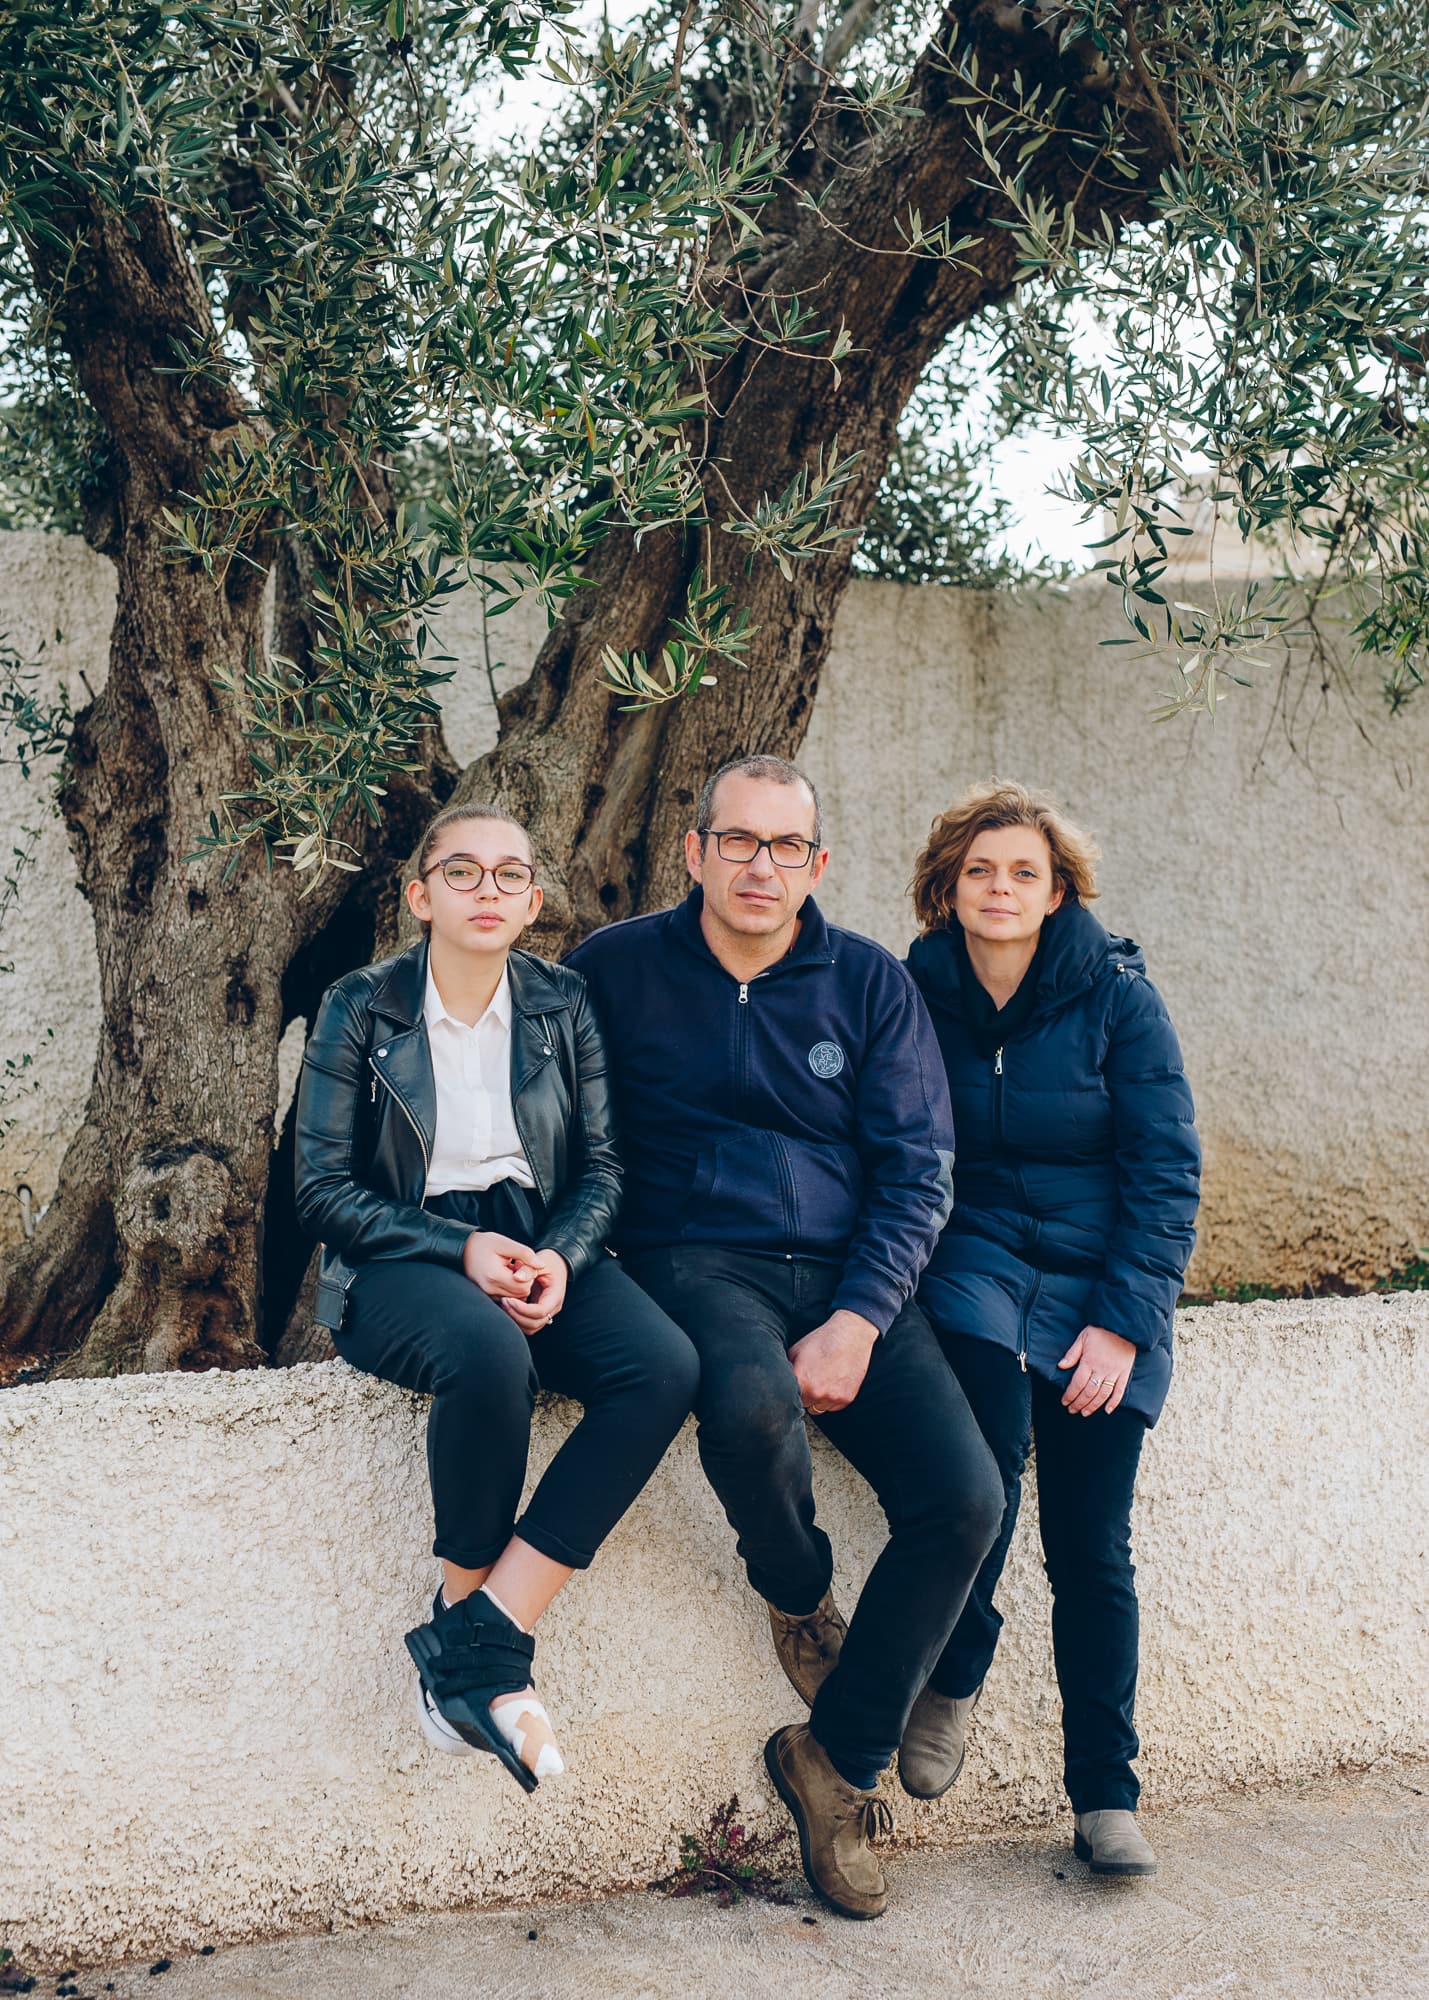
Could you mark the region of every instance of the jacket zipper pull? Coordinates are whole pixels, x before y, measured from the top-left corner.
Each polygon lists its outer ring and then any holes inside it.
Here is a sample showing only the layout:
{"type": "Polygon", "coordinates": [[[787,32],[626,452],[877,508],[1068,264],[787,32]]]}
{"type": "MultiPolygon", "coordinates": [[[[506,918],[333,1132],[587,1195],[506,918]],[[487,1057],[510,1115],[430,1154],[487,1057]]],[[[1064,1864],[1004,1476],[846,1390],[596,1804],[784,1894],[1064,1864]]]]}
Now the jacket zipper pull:
{"type": "Polygon", "coordinates": [[[370,1102],[375,1105],[377,1092],[377,1080],[375,1075],[371,1078],[370,1093],[370,1102]]]}
{"type": "Polygon", "coordinates": [[[738,1004],[743,1005],[748,1005],[748,982],[741,982],[739,986],[738,997],[738,1004]]]}
{"type": "Polygon", "coordinates": [[[1027,1374],[1027,1359],[1025,1347],[1019,1351],[1019,1361],[1021,1372],[1027,1374]]]}
{"type": "Polygon", "coordinates": [[[994,1071],[995,1075],[1000,1076],[1003,1074],[1003,1049],[1000,1045],[995,1053],[995,1066],[994,1071]]]}

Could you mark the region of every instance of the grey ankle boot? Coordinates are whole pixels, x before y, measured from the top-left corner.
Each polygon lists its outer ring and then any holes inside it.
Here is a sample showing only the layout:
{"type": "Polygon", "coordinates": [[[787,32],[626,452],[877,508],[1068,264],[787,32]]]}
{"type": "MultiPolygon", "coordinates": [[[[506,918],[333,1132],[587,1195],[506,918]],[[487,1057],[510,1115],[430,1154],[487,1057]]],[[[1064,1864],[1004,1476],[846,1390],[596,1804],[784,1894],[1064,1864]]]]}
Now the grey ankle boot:
{"type": "Polygon", "coordinates": [[[968,1697],[954,1698],[939,1694],[926,1686],[911,1709],[898,1755],[899,1778],[905,1792],[918,1799],[931,1800],[942,1796],[957,1780],[965,1761],[967,1729],[981,1693],[981,1687],[968,1697]]]}
{"type": "Polygon", "coordinates": [[[1127,1876],[1150,1876],[1157,1872],[1156,1856],[1138,1828],[1135,1812],[1125,1809],[1105,1809],[1075,1815],[1074,1852],[1096,1873],[1127,1876]]]}

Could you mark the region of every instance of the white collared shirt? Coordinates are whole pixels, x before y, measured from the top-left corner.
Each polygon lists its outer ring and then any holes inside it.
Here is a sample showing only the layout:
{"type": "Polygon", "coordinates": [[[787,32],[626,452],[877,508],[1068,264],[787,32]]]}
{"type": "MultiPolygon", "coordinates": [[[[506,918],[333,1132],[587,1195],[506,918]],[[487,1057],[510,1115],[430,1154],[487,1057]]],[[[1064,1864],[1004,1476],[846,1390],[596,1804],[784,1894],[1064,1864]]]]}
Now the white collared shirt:
{"type": "Polygon", "coordinates": [[[472,1027],[452,1017],[444,1007],[429,966],[424,1011],[436,1092],[435,1137],[424,1191],[427,1197],[458,1189],[480,1191],[506,1178],[532,1189],[536,1183],[525,1156],[515,1124],[511,1096],[511,1036],[512,998],[508,971],[504,973],[495,994],[479,1020],[472,1027]]]}

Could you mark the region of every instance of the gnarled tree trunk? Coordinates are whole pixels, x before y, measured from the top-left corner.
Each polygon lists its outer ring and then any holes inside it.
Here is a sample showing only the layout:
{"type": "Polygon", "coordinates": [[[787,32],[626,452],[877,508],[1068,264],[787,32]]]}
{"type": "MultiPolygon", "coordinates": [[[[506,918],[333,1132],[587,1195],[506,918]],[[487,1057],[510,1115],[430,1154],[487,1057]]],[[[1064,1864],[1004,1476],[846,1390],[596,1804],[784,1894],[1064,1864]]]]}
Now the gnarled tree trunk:
{"type": "MultiPolygon", "coordinates": [[[[84,1124],[63,1162],[58,1191],[31,1242],[9,1261],[0,1282],[0,1378],[48,1366],[73,1374],[246,1365],[266,1359],[259,1335],[262,1240],[277,1098],[277,1056],[295,960],[333,916],[352,879],[335,873],[305,896],[303,881],[250,855],[229,882],[223,854],[191,859],[224,795],[244,791],[251,773],[238,719],[214,690],[214,675],[264,650],[264,569],[238,563],[216,582],[195,562],[175,561],[163,510],[199,487],[206,463],[234,424],[253,421],[235,394],[209,380],[183,385],[171,370],[172,342],[203,321],[208,303],[162,209],[143,209],[134,233],[105,211],[86,218],[86,261],[79,273],[53,273],[35,256],[64,313],[66,336],[91,402],[106,422],[114,449],[108,506],[91,509],[89,538],[117,564],[117,603],[106,688],[78,717],[61,803],[95,929],[104,1022],[84,1124]]],[[[410,845],[414,817],[400,800],[388,837],[410,845]]]]}

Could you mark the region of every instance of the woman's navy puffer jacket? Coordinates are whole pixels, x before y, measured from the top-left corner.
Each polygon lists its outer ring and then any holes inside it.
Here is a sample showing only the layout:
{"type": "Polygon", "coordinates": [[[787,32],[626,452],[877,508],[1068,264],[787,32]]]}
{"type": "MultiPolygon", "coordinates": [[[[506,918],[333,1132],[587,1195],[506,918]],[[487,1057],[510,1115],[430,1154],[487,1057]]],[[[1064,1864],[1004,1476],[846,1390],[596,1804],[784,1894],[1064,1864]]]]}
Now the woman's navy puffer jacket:
{"type": "Polygon", "coordinates": [[[974,1032],[963,978],[972,976],[960,928],[929,933],[912,944],[907,965],[929,1006],[948,1073],[958,1149],[954,1212],[923,1277],[919,1298],[935,1326],[998,1342],[1042,1377],[1065,1383],[1056,1365],[1085,1324],[1100,1324],[1134,1343],[1139,1352],[1123,1403],[1154,1423],[1171,1381],[1173,1311],[1195,1236],[1200,1154],[1177,1036],[1134,942],[1112,937],[1087,909],[1072,903],[1047,918],[1029,978],[1036,981],[1030,1003],[998,1049],[974,1032]]]}

